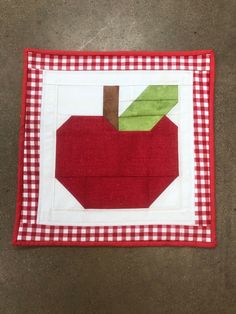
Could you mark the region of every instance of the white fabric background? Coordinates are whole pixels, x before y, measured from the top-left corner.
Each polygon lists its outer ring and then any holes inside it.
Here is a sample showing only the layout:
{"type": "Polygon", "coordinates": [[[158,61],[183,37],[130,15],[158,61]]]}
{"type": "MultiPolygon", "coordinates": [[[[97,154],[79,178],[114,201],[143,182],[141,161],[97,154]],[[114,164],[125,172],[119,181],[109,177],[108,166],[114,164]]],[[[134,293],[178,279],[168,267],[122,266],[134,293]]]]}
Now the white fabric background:
{"type": "Polygon", "coordinates": [[[193,71],[90,71],[84,72],[50,71],[43,71],[43,89],[41,115],[40,140],[40,179],[39,198],[37,222],[41,224],[54,225],[75,225],[79,226],[88,225],[92,226],[99,225],[124,225],[147,224],[184,224],[193,225],[195,220],[194,211],[194,158],[193,135],[193,71]],[[85,210],[63,185],[55,179],[55,164],[56,130],[61,125],[72,115],[91,115],[101,116],[103,112],[103,85],[120,85],[119,115],[123,112],[138,95],[150,84],[157,85],[178,85],[179,102],[167,115],[178,127],[179,163],[179,177],[174,181],[167,188],[148,209],[126,210],[85,210]]]}

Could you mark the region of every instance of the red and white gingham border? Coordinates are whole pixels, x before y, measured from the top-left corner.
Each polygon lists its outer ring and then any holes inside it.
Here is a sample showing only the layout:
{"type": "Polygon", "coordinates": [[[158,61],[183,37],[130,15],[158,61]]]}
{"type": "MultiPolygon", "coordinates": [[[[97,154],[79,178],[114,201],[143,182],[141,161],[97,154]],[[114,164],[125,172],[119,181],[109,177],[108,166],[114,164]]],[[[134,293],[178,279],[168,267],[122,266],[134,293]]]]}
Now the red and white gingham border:
{"type": "Polygon", "coordinates": [[[111,53],[42,51],[31,49],[25,49],[25,55],[22,120],[20,142],[19,179],[16,222],[13,243],[17,245],[112,245],[117,246],[128,245],[132,246],[151,245],[215,246],[214,172],[213,163],[213,129],[212,122],[214,65],[214,57],[212,51],[174,53],[120,52],[111,53]],[[44,69],[51,70],[84,71],[97,70],[192,70],[194,74],[193,99],[194,104],[195,192],[196,221],[194,226],[164,225],[115,226],[91,227],[46,226],[36,224],[39,186],[39,135],[42,82],[42,73],[44,69]]]}

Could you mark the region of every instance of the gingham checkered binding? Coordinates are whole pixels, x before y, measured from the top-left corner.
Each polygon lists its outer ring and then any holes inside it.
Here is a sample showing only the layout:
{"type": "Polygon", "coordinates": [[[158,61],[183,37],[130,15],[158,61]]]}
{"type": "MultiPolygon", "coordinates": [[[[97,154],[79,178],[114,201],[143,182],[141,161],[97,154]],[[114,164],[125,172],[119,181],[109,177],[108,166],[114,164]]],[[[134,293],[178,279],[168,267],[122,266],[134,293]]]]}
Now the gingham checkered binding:
{"type": "Polygon", "coordinates": [[[34,245],[48,243],[52,245],[60,244],[81,245],[106,245],[110,243],[114,245],[163,245],[169,244],[205,246],[214,242],[214,225],[211,214],[211,204],[213,196],[210,186],[212,178],[210,174],[210,158],[209,109],[211,52],[184,55],[155,53],[140,53],[140,55],[130,52],[129,55],[125,53],[99,54],[86,54],[46,52],[39,52],[35,50],[26,50],[26,71],[27,79],[26,86],[24,132],[23,155],[23,171],[22,194],[19,198],[20,201],[15,234],[15,243],[34,245]],[[42,73],[44,69],[51,70],[84,71],[94,70],[96,71],[111,70],[193,70],[194,130],[195,188],[195,209],[196,221],[194,226],[174,225],[156,225],[81,227],[69,226],[48,226],[36,224],[39,184],[39,137],[40,113],[42,90],[42,73]]]}

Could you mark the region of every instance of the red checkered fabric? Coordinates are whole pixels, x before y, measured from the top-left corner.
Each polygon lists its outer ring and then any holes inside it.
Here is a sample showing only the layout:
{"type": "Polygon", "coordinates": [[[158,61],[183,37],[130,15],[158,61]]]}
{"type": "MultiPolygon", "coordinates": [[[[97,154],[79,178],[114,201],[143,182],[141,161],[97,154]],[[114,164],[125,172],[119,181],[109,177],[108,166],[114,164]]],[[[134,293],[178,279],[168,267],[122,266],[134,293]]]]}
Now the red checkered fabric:
{"type": "Polygon", "coordinates": [[[193,54],[182,53],[184,55],[156,53],[129,53],[91,54],[48,52],[33,50],[26,50],[27,79],[24,129],[23,176],[21,202],[18,206],[18,212],[14,243],[26,245],[103,245],[178,245],[215,246],[214,225],[213,196],[210,156],[210,105],[210,95],[211,65],[212,52],[201,52],[193,54]],[[194,226],[161,225],[117,226],[89,227],[52,226],[40,225],[36,224],[39,187],[39,135],[42,82],[42,73],[44,69],[49,70],[83,71],[96,70],[100,71],[108,70],[192,70],[194,74],[194,83],[193,88],[194,106],[195,188],[195,206],[196,221],[194,226]]]}

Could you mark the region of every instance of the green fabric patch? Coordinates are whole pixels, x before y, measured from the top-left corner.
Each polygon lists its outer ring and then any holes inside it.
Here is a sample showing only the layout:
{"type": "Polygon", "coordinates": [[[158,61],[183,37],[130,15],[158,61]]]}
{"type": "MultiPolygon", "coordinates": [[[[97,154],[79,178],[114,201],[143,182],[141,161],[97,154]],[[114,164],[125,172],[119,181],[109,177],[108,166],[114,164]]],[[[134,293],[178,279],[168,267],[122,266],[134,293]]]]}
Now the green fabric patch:
{"type": "Polygon", "coordinates": [[[119,130],[124,131],[144,131],[151,130],[161,119],[165,115],[177,104],[178,100],[178,85],[149,85],[131,104],[123,113],[119,118],[119,130]]]}

